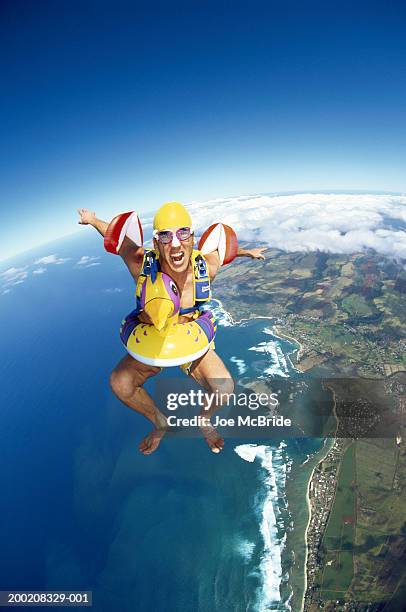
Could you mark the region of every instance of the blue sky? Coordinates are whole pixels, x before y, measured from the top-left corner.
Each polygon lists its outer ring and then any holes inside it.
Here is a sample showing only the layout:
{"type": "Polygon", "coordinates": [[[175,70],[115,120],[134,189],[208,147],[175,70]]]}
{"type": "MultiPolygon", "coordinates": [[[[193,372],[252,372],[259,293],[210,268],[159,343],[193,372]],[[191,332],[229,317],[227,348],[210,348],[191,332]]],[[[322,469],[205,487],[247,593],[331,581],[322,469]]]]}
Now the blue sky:
{"type": "Polygon", "coordinates": [[[76,230],[76,206],[93,208],[106,219],[123,210],[151,211],[165,200],[178,199],[185,202],[241,194],[324,189],[406,191],[405,155],[406,151],[406,5],[402,2],[282,2],[109,2],[3,2],[0,17],[1,98],[0,197],[6,220],[0,259],[76,230]]]}

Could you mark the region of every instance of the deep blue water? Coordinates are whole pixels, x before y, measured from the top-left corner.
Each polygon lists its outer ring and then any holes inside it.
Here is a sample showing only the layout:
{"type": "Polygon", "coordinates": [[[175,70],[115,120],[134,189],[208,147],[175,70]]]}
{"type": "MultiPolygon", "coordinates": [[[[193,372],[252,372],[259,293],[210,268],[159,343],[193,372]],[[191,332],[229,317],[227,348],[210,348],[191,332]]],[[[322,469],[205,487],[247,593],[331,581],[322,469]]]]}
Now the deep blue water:
{"type": "MultiPolygon", "coordinates": [[[[124,354],[117,334],[121,317],[133,308],[132,282],[121,260],[103,252],[99,239],[88,231],[84,236],[70,238],[16,259],[1,268],[0,310],[3,321],[0,360],[1,377],[0,450],[1,518],[0,589],[92,590],[95,611],[245,610],[284,609],[290,591],[278,565],[284,554],[283,537],[288,519],[284,491],[285,471],[289,461],[301,461],[316,448],[314,441],[268,441],[227,439],[223,453],[214,456],[202,438],[167,437],[155,454],[145,458],[137,450],[139,441],[152,427],[144,418],[124,407],[110,392],[108,381],[111,369],[124,354]],[[234,450],[238,445],[246,455],[249,442],[261,444],[255,463],[244,460],[234,450]],[[70,260],[64,262],[32,265],[35,260],[53,254],[70,260]],[[98,257],[85,265],[77,263],[82,256],[98,257]],[[5,284],[14,275],[20,284],[5,284]],[[265,549],[268,535],[272,541],[271,549],[265,549]],[[16,272],[3,273],[14,266],[16,272]]],[[[254,379],[265,374],[297,375],[286,357],[294,346],[271,336],[267,320],[257,320],[240,326],[220,327],[215,346],[235,377],[254,379]]],[[[162,375],[179,377],[179,369],[169,369],[162,375]]]]}

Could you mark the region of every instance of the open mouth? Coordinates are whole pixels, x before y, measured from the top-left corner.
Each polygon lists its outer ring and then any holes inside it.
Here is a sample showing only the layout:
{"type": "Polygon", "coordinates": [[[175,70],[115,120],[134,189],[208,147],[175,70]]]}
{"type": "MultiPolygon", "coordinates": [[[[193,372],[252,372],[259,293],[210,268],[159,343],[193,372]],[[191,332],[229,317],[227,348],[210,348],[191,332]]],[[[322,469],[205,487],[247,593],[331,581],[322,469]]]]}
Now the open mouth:
{"type": "Polygon", "coordinates": [[[170,254],[170,259],[173,265],[176,266],[180,266],[182,263],[184,259],[184,252],[175,252],[177,253],[170,254]]]}

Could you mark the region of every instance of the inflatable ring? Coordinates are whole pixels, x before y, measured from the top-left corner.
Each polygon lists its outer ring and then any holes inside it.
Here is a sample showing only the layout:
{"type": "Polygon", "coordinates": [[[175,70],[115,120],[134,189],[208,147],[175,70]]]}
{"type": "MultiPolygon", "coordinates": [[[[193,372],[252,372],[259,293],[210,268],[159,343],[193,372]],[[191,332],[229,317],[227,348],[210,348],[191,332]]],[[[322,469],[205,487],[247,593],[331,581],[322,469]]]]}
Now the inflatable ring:
{"type": "Polygon", "coordinates": [[[208,350],[215,336],[217,324],[211,312],[206,311],[193,321],[171,325],[167,331],[163,332],[158,330],[152,325],[141,322],[135,310],[123,320],[120,332],[121,339],[129,354],[139,361],[147,365],[163,367],[179,366],[197,359],[204,355],[208,350]]]}
{"type": "Polygon", "coordinates": [[[209,310],[202,312],[198,318],[183,323],[179,322],[180,302],[180,291],[171,277],[164,273],[158,272],[154,277],[150,276],[146,277],[141,287],[139,303],[139,307],[128,315],[122,322],[120,330],[120,337],[129,354],[139,361],[147,365],[162,367],[178,366],[196,360],[207,352],[215,336],[217,324],[213,314],[209,310]],[[140,322],[139,315],[141,311],[145,312],[153,323],[140,322]]]}

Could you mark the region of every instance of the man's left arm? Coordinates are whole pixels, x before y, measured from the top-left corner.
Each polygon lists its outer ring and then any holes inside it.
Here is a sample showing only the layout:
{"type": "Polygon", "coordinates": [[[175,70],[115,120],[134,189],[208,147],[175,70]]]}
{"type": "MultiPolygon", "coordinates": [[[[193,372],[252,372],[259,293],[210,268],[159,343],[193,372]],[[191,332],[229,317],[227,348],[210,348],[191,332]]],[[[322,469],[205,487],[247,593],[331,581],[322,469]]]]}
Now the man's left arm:
{"type": "MultiPolygon", "coordinates": [[[[205,254],[205,258],[209,267],[210,279],[213,280],[221,266],[220,258],[218,250],[205,254]]],[[[239,247],[237,252],[236,257],[248,257],[253,259],[262,260],[266,259],[263,253],[267,250],[267,247],[262,247],[250,249],[244,249],[239,247]]]]}
{"type": "Polygon", "coordinates": [[[264,251],[266,251],[268,247],[261,247],[250,249],[245,249],[238,247],[237,257],[251,257],[249,258],[263,260],[265,259],[264,251]]]}

